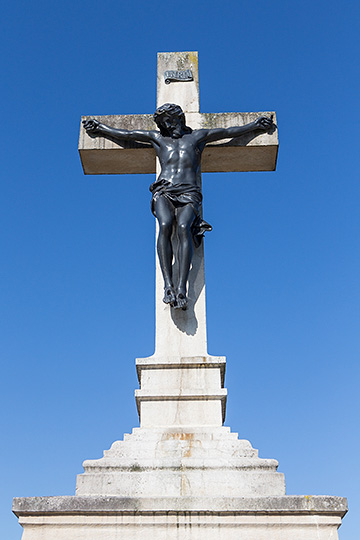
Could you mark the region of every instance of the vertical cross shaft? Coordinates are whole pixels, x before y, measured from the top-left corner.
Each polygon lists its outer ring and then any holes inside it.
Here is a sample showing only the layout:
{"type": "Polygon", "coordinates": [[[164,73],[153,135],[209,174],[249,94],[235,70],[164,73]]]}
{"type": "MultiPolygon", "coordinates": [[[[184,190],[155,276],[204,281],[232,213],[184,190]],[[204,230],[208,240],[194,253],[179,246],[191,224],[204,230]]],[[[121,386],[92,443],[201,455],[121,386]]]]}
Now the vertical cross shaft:
{"type": "MultiPolygon", "coordinates": [[[[203,244],[194,250],[188,286],[189,305],[186,311],[180,310],[175,310],[168,305],[164,304],[162,300],[164,292],[162,275],[158,258],[156,255],[156,336],[155,357],[176,357],[207,356],[205,297],[204,251],[203,244]]],[[[185,113],[199,113],[199,90],[198,57],[196,52],[178,52],[176,53],[159,53],[157,68],[157,107],[167,102],[179,104],[185,113]],[[165,83],[164,72],[192,70],[193,81],[184,81],[165,83]]],[[[176,253],[177,239],[173,237],[173,242],[176,253]]],[[[157,175],[160,171],[160,166],[157,162],[157,175]]],[[[158,236],[158,224],[155,235],[158,236]]],[[[200,174],[197,182],[201,183],[200,174]]]]}

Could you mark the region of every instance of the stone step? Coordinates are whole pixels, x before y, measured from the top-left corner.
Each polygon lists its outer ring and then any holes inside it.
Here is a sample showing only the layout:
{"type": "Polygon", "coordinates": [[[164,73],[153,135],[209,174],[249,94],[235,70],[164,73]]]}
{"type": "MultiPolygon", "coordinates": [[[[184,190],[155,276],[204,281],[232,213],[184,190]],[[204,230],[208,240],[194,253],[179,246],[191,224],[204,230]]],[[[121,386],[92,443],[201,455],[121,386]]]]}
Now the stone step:
{"type": "Polygon", "coordinates": [[[76,492],[77,495],[97,495],[132,497],[147,497],[206,496],[217,497],[264,496],[285,495],[284,475],[268,469],[260,469],[256,467],[244,469],[233,467],[225,467],[203,468],[199,467],[187,468],[175,467],[171,469],[167,468],[159,468],[155,463],[154,467],[146,469],[136,466],[131,467],[127,470],[107,470],[101,469],[101,473],[86,473],[78,476],[76,492]]]}
{"type": "Polygon", "coordinates": [[[161,470],[178,468],[187,469],[234,469],[249,470],[254,471],[254,469],[276,471],[278,465],[278,461],[272,459],[250,458],[237,458],[220,460],[216,458],[210,458],[202,459],[185,456],[181,456],[177,459],[173,458],[163,459],[164,458],[146,459],[123,459],[120,461],[115,458],[103,458],[100,460],[93,460],[85,461],[83,465],[85,472],[102,472],[106,469],[117,471],[148,470],[152,469],[161,470]]]}
{"type": "Polygon", "coordinates": [[[223,388],[219,388],[214,391],[195,389],[191,391],[187,390],[164,390],[162,393],[155,390],[136,390],[135,395],[140,421],[142,427],[161,427],[177,426],[181,427],[185,425],[200,426],[222,426],[225,417],[227,390],[223,388]]]}
{"type": "Polygon", "coordinates": [[[220,459],[231,459],[244,457],[251,458],[258,458],[258,451],[252,447],[248,441],[211,441],[191,440],[185,441],[169,440],[146,443],[116,441],[109,450],[104,451],[104,457],[121,459],[127,457],[143,458],[152,457],[190,456],[203,459],[204,457],[220,459]]]}
{"type": "Polygon", "coordinates": [[[227,439],[242,440],[246,439],[238,439],[238,433],[230,431],[230,427],[226,426],[217,426],[211,427],[201,426],[197,427],[191,426],[181,426],[181,428],[177,427],[157,428],[145,428],[139,427],[133,428],[131,433],[124,433],[124,441],[130,439],[135,440],[159,440],[159,438],[172,438],[181,440],[186,439],[190,436],[204,440],[215,440],[227,438],[227,439]]]}

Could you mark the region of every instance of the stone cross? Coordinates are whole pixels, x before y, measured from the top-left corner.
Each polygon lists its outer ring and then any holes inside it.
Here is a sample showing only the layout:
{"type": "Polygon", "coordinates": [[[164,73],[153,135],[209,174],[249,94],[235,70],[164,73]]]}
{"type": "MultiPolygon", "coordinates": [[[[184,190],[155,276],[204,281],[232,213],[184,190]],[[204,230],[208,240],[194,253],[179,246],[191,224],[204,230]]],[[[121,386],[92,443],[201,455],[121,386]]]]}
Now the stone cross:
{"type": "MultiPolygon", "coordinates": [[[[224,358],[208,356],[207,349],[205,295],[204,252],[203,242],[194,252],[189,278],[188,289],[189,304],[186,311],[173,309],[162,302],[163,290],[163,280],[157,255],[156,257],[156,344],[154,356],[144,359],[137,359],[137,367],[140,380],[142,369],[157,366],[176,364],[184,359],[192,360],[202,358],[219,367],[223,377],[225,362],[224,358]]],[[[272,116],[276,124],[275,112],[239,113],[218,113],[212,114],[199,112],[199,88],[198,57],[196,52],[158,53],[157,86],[157,107],[167,102],[174,103],[181,106],[186,116],[186,124],[195,129],[240,126],[252,122],[262,115],[272,116]]],[[[272,133],[266,132],[255,136],[250,133],[236,139],[222,141],[208,144],[202,154],[202,172],[263,171],[275,170],[278,147],[277,130],[272,133]]],[[[159,172],[154,149],[144,144],[131,142],[120,145],[102,137],[91,138],[81,125],[79,148],[84,174],[122,174],[159,172]]],[[[93,117],[105,124],[116,128],[146,130],[157,129],[151,114],[147,115],[118,115],[93,117]]],[[[140,414],[142,401],[156,400],[156,393],[153,388],[149,394],[143,389],[136,391],[137,402],[140,414]]],[[[226,390],[221,387],[221,393],[217,392],[217,397],[221,402],[221,407],[224,415],[226,390]]]]}
{"type": "MultiPolygon", "coordinates": [[[[203,246],[195,250],[189,282],[189,307],[188,311],[172,310],[162,302],[163,288],[161,273],[157,262],[156,321],[156,356],[178,355],[180,350],[184,356],[206,355],[205,293],[204,289],[203,246]]],[[[201,128],[229,127],[249,123],[262,114],[271,115],[276,113],[219,113],[211,114],[199,112],[199,88],[198,59],[196,52],[158,53],[157,89],[157,107],[168,101],[180,105],[185,112],[187,124],[194,129],[201,128]],[[165,74],[178,71],[182,73],[190,70],[193,80],[183,80],[167,83],[165,74]]],[[[102,137],[94,138],[89,137],[81,126],[79,148],[84,174],[119,174],[156,173],[156,160],[155,151],[148,146],[137,143],[128,143],[122,147],[102,137]]],[[[248,134],[236,139],[223,141],[207,145],[202,156],[202,172],[244,171],[267,171],[275,169],[278,146],[276,130],[273,134],[264,133],[252,139],[248,134]]],[[[101,122],[116,128],[151,130],[156,128],[151,115],[128,115],[98,116],[94,117],[101,122]]]]}

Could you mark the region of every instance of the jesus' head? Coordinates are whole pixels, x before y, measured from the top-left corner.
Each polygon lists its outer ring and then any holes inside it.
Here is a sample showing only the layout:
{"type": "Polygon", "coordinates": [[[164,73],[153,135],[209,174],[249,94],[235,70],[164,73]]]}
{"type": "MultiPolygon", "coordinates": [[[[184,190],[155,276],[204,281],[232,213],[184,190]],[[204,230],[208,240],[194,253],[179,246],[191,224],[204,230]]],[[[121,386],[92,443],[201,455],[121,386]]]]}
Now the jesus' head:
{"type": "Polygon", "coordinates": [[[169,103],[165,103],[156,110],[153,116],[154,120],[157,125],[159,129],[161,134],[165,137],[179,138],[185,133],[189,133],[193,130],[185,125],[185,116],[183,111],[180,106],[175,104],[169,103]]]}

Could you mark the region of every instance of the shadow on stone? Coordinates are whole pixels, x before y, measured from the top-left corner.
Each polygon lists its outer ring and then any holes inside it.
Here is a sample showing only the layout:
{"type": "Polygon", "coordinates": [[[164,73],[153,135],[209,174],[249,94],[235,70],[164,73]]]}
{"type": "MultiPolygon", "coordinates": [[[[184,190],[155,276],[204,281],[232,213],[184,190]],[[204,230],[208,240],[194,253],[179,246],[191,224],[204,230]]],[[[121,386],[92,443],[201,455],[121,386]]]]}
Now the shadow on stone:
{"type": "MultiPolygon", "coordinates": [[[[192,336],[196,335],[198,327],[198,322],[195,313],[195,305],[201,293],[202,287],[201,288],[197,286],[197,278],[200,268],[202,260],[201,255],[201,247],[194,249],[191,270],[190,268],[188,287],[188,305],[186,310],[178,309],[171,309],[171,318],[178,329],[182,332],[192,336]]],[[[173,266],[173,273],[174,281],[176,282],[178,278],[178,259],[177,255],[178,251],[178,241],[175,234],[172,239],[174,252],[176,254],[173,266]]]]}

